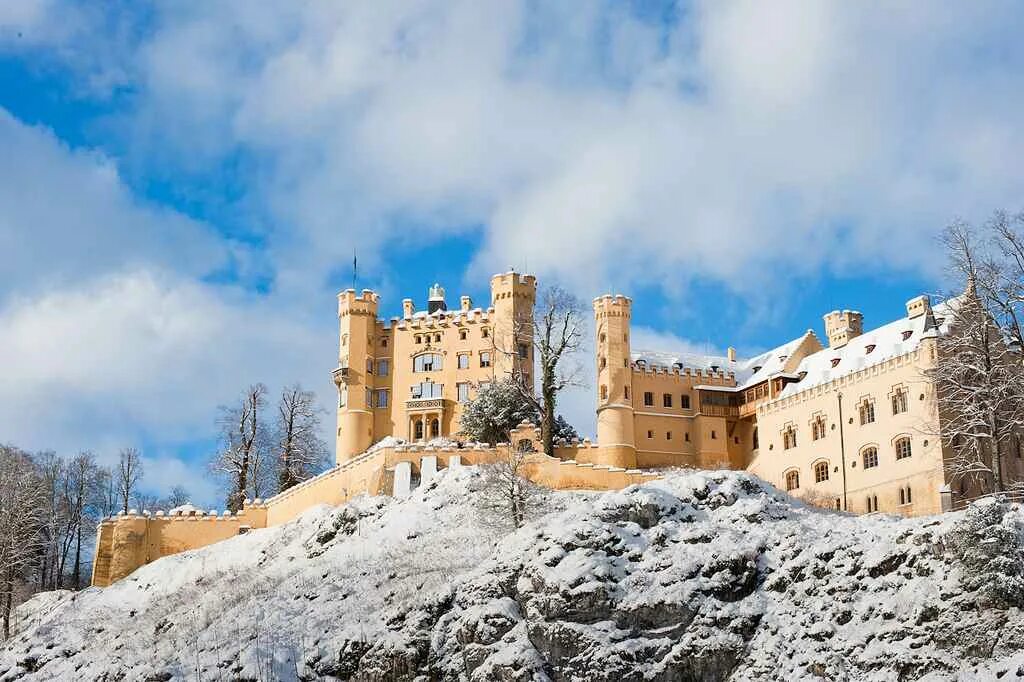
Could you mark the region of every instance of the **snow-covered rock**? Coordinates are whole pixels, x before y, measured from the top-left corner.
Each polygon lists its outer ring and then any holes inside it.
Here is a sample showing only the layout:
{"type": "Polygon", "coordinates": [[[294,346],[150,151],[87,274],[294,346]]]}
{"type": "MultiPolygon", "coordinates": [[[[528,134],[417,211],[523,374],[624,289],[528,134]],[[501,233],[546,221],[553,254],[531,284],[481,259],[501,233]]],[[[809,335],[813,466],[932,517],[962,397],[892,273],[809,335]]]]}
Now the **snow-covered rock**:
{"type": "Polygon", "coordinates": [[[825,679],[876,680],[1012,679],[1024,675],[1024,587],[1021,583],[1024,512],[999,503],[957,514],[908,520],[881,516],[854,517],[807,507],[746,473],[718,472],[675,474],[649,484],[609,493],[556,492],[546,497],[548,511],[517,532],[501,538],[494,523],[483,523],[478,504],[483,488],[475,467],[444,470],[404,500],[362,497],[339,509],[317,508],[285,526],[251,532],[220,544],[158,560],[108,588],[34,601],[27,627],[0,649],[0,679],[491,680],[699,680],[825,679]]]}

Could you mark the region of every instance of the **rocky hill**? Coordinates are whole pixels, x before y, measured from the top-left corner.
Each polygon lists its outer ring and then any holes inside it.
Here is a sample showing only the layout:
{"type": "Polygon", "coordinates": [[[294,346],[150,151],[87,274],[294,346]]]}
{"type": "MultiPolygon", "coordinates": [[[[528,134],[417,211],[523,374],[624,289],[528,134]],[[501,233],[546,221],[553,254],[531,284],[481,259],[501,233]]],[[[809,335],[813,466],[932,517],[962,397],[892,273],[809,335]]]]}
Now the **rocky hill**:
{"type": "Polygon", "coordinates": [[[109,588],[39,597],[22,608],[23,629],[0,650],[0,680],[317,680],[744,680],[787,679],[873,680],[1024,679],[1024,553],[1024,512],[993,502],[958,514],[909,520],[848,516],[806,507],[752,476],[722,472],[675,474],[651,484],[609,494],[549,493],[541,502],[545,512],[516,533],[505,534],[486,509],[479,471],[447,470],[408,499],[364,498],[339,509],[317,508],[289,525],[249,533],[218,545],[156,561],[109,588]]]}

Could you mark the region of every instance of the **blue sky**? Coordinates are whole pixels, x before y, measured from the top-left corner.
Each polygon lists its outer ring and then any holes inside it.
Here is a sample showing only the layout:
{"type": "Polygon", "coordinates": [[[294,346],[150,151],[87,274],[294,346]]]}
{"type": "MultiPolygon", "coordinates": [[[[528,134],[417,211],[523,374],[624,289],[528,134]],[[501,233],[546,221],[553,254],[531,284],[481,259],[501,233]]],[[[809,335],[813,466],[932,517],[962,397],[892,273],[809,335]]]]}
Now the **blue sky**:
{"type": "MultiPolygon", "coordinates": [[[[213,443],[215,410],[255,380],[272,388],[298,380],[332,404],[329,371],[335,360],[334,294],[351,283],[352,253],[360,255],[360,284],[382,292],[386,314],[396,314],[405,294],[422,303],[432,281],[486,301],[488,274],[514,267],[568,287],[585,300],[610,290],[634,297],[634,340],[651,346],[756,352],[821,326],[821,314],[839,306],[862,310],[869,326],[897,317],[908,297],[946,289],[934,235],[955,217],[981,222],[995,209],[1021,210],[1023,12],[1013,2],[864,4],[843,2],[499,2],[253,3],[236,0],[104,4],[59,0],[7,0],[0,5],[0,324],[5,374],[0,390],[0,439],[34,449],[91,449],[108,462],[124,444],[144,447],[154,492],[182,483],[206,502],[216,498],[203,466],[213,443]]],[[[562,408],[584,433],[593,431],[592,388],[567,395],[562,408]]]]}

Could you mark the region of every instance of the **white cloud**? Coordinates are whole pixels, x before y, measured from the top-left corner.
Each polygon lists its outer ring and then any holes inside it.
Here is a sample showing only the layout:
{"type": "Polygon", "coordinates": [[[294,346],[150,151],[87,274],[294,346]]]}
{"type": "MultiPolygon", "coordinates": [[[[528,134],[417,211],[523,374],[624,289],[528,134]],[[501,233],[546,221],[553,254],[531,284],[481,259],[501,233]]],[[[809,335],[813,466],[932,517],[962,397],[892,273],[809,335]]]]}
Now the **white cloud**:
{"type": "Polygon", "coordinates": [[[0,107],[0,200],[0,267],[5,275],[0,282],[0,297],[13,292],[33,292],[41,288],[65,286],[85,277],[127,267],[165,266],[187,275],[203,275],[224,264],[229,254],[227,245],[198,223],[170,210],[138,202],[122,181],[114,161],[96,152],[71,150],[47,130],[24,125],[0,107]]]}
{"type": "Polygon", "coordinates": [[[8,439],[28,447],[111,449],[136,442],[141,437],[178,441],[210,436],[218,404],[229,402],[247,385],[260,380],[275,388],[300,379],[330,402],[328,368],[334,353],[335,333],[328,317],[322,326],[290,316],[259,299],[145,271],[135,271],[87,281],[73,288],[16,300],[0,310],[0,356],[5,358],[5,380],[0,387],[0,430],[8,439]]]}

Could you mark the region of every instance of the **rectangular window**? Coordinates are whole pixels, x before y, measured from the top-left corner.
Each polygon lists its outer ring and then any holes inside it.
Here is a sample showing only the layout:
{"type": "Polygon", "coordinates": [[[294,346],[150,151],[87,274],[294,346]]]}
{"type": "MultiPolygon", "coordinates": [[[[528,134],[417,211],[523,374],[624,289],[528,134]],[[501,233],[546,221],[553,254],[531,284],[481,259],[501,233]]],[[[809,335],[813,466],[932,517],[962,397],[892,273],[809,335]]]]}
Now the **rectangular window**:
{"type": "Polygon", "coordinates": [[[484,351],[480,353],[480,367],[484,368],[491,367],[491,355],[489,351],[484,351]]]}
{"type": "Polygon", "coordinates": [[[469,369],[469,354],[460,354],[457,356],[458,360],[458,369],[469,369]]]}
{"type": "Polygon", "coordinates": [[[469,383],[457,383],[457,398],[459,403],[465,403],[469,401],[469,383]]]}
{"type": "Polygon", "coordinates": [[[423,372],[438,371],[442,369],[442,356],[438,354],[427,353],[414,357],[414,372],[423,372]]]}
{"type": "Polygon", "coordinates": [[[464,329],[460,329],[459,336],[460,340],[466,340],[468,337],[468,331],[464,329]]]}
{"type": "MultiPolygon", "coordinates": [[[[630,398],[630,387],[625,385],[624,390],[624,398],[627,400],[631,399],[630,398]]],[[[1018,445],[1018,458],[1020,455],[1020,449],[1018,445]]]]}
{"type": "Polygon", "coordinates": [[[366,388],[365,391],[366,407],[370,408],[374,407],[374,392],[371,388],[366,388]]]}
{"type": "Polygon", "coordinates": [[[908,411],[907,391],[902,390],[897,390],[892,396],[892,412],[894,415],[904,413],[908,411]]]}
{"type": "Polygon", "coordinates": [[[388,338],[385,337],[381,339],[381,344],[382,348],[387,348],[388,346],[388,338]]]}
{"type": "Polygon", "coordinates": [[[339,394],[338,407],[343,408],[347,405],[347,386],[342,385],[339,390],[339,394]]]}
{"type": "Polygon", "coordinates": [[[366,368],[367,374],[373,375],[374,371],[374,361],[368,358],[366,362],[366,368]]]}
{"type": "Polygon", "coordinates": [[[647,433],[647,438],[649,439],[653,439],[654,437],[654,431],[652,430],[648,430],[647,433]]]}
{"type": "Polygon", "coordinates": [[[672,440],[672,433],[673,432],[670,431],[666,432],[666,440],[672,440]]]}
{"type": "Polygon", "coordinates": [[[375,392],[375,401],[373,407],[378,408],[387,408],[389,404],[389,391],[385,389],[380,389],[375,392]]]}
{"type": "Polygon", "coordinates": [[[681,409],[690,409],[690,395],[681,395],[681,409]]]}
{"type": "Polygon", "coordinates": [[[388,376],[389,372],[389,360],[379,360],[377,363],[377,374],[381,376],[388,376]]]}
{"type": "Polygon", "coordinates": [[[671,408],[673,403],[672,394],[665,393],[667,394],[663,394],[663,407],[667,408],[671,408]]]}
{"type": "Polygon", "coordinates": [[[488,328],[481,328],[481,337],[484,338],[488,338],[489,336],[489,332],[488,328]]]}
{"type": "Polygon", "coordinates": [[[866,401],[860,404],[860,421],[861,425],[875,422],[875,417],[874,404],[870,401],[866,401]]]}
{"type": "Polygon", "coordinates": [[[654,403],[653,392],[644,392],[644,406],[653,406],[654,403]]]}

